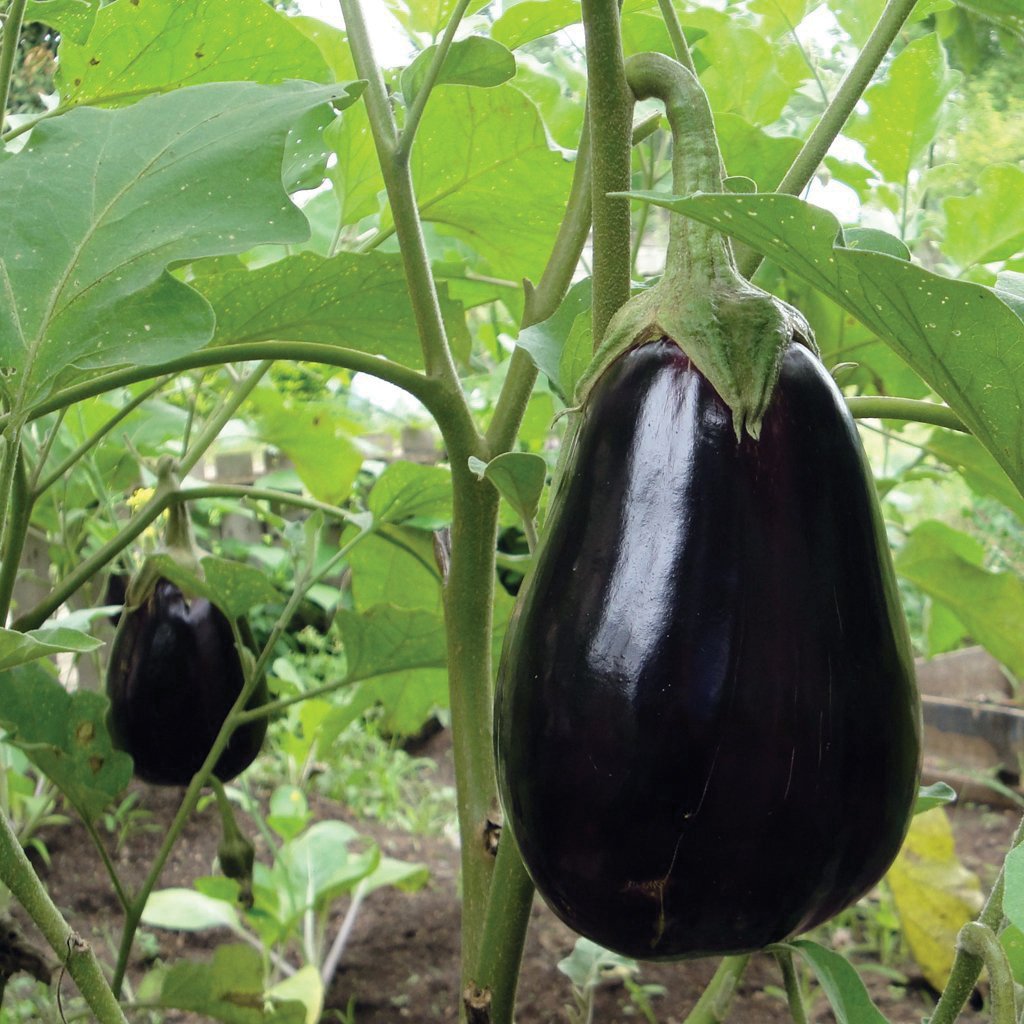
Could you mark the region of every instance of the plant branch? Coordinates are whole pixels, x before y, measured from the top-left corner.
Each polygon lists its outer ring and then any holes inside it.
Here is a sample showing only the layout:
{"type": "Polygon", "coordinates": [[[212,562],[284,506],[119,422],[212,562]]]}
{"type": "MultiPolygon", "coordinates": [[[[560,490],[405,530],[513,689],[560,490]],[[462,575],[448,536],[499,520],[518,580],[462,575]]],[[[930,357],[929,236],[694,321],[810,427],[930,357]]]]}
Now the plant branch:
{"type": "MultiPolygon", "coordinates": [[[[958,943],[952,967],[946,985],[927,1024],[954,1024],[972,993],[984,965],[983,959],[958,943]]],[[[1000,870],[992,889],[976,921],[996,933],[1001,929],[1003,920],[1003,896],[1005,888],[1005,864],[1000,870]]],[[[1024,818],[1012,839],[1010,850],[1014,849],[1024,841],[1024,818]]]]}
{"type": "MultiPolygon", "coordinates": [[[[806,141],[777,189],[779,193],[799,195],[810,181],[866,89],[880,64],[915,6],[916,0],[888,0],[880,18],[855,62],[844,77],[835,95],[824,111],[820,120],[806,141]]],[[[739,270],[748,278],[758,269],[764,257],[759,254],[748,251],[740,262],[739,270]]]]}
{"type": "Polygon", "coordinates": [[[676,60],[684,66],[696,77],[698,73],[694,64],[691,52],[672,0],[658,0],[664,22],[673,46],[676,60]]]}
{"type": "Polygon", "coordinates": [[[3,513],[3,521],[0,527],[0,626],[5,625],[11,604],[18,571],[31,516],[32,500],[28,491],[27,476],[19,432],[12,431],[12,436],[4,438],[3,458],[0,462],[0,501],[6,502],[0,508],[3,513]]]}
{"type": "Polygon", "coordinates": [[[456,31],[469,5],[470,0],[458,0],[440,41],[437,45],[422,83],[415,96],[397,143],[395,150],[395,158],[403,161],[408,159],[415,136],[431,93],[446,60],[456,31]]]}
{"type": "Polygon", "coordinates": [[[722,1024],[726,1020],[730,1004],[733,998],[739,981],[745,971],[750,959],[750,955],[726,956],[721,960],[717,969],[698,1001],[685,1019],[684,1024],[722,1024]]]}
{"type": "Polygon", "coordinates": [[[608,194],[628,191],[630,184],[633,95],[626,81],[620,31],[620,14],[617,0],[583,0],[582,7],[588,74],[588,121],[592,150],[593,288],[592,325],[594,349],[598,347],[613,316],[630,297],[630,208],[628,199],[608,194]]]}
{"type": "Polygon", "coordinates": [[[84,455],[141,405],[164,387],[169,378],[164,375],[122,407],[117,413],[102,425],[77,447],[56,467],[41,480],[37,480],[42,463],[37,469],[37,479],[32,488],[33,498],[37,499],[50,487],[63,477],[84,455]]]}
{"type": "Polygon", "coordinates": [[[794,1024],[807,1024],[807,1017],[798,976],[795,969],[792,954],[788,949],[781,947],[772,950],[782,973],[785,990],[790,1011],[794,1024]]]}
{"type": "Polygon", "coordinates": [[[918,422],[943,427],[965,433],[970,433],[969,429],[951,408],[932,402],[900,398],[879,396],[848,397],[845,402],[852,415],[859,419],[875,418],[880,419],[892,419],[918,422]]]}
{"type": "Polygon", "coordinates": [[[102,968],[90,946],[71,929],[50,897],[13,833],[6,815],[0,813],[0,880],[27,912],[61,962],[67,969],[100,1024],[127,1024],[127,1020],[103,974],[102,968]]]}
{"type": "Polygon", "coordinates": [[[3,27],[2,43],[0,41],[0,132],[2,132],[6,117],[6,113],[14,67],[26,6],[28,0],[12,0],[3,27]]]}
{"type": "MultiPolygon", "coordinates": [[[[125,367],[62,390],[33,407],[27,418],[33,420],[77,402],[117,388],[168,374],[172,375],[196,368],[257,360],[290,360],[334,366],[368,374],[394,384],[417,398],[433,413],[434,407],[440,404],[437,382],[430,380],[421,373],[393,361],[355,350],[326,344],[288,341],[268,341],[217,346],[200,350],[159,365],[125,367]]],[[[0,429],[6,428],[11,416],[0,416],[0,429]]]]}

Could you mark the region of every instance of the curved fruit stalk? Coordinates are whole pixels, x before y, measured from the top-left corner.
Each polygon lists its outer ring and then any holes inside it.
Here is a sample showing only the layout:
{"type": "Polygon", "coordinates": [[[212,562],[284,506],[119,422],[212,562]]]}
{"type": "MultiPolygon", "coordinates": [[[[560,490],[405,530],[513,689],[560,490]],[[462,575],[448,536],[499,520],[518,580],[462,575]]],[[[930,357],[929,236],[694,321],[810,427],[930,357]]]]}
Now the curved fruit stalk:
{"type": "MultiPolygon", "coordinates": [[[[539,892],[566,923],[587,937],[628,956],[653,959],[745,953],[809,929],[852,903],[881,877],[903,842],[920,771],[920,709],[907,630],[903,620],[884,528],[856,429],[841,394],[812,349],[811,334],[800,314],[740,278],[725,238],[675,217],[664,278],[620,310],[581,387],[544,538],[521,590],[506,638],[495,704],[495,751],[504,816],[539,892]]],[[[674,186],[677,193],[721,187],[720,160],[706,101],[693,76],[667,58],[647,55],[630,63],[629,80],[638,94],[664,96],[675,136],[674,186]]]]}
{"type": "MultiPolygon", "coordinates": [[[[113,642],[108,666],[106,690],[110,703],[108,725],[115,745],[132,755],[136,776],[158,785],[186,786],[201,767],[245,683],[245,674],[230,622],[216,606],[204,598],[190,598],[174,583],[160,575],[160,564],[148,558],[127,588],[127,599],[113,642]]],[[[249,766],[259,752],[266,730],[266,721],[262,718],[247,722],[235,730],[212,770],[220,780],[228,781],[249,766]]],[[[180,502],[171,505],[165,543],[158,554],[168,556],[192,574],[200,573],[200,553],[194,544],[186,509],[180,502]]],[[[267,701],[266,682],[261,678],[246,707],[255,707],[267,701]]],[[[170,469],[161,471],[161,485],[173,480],[170,469]]],[[[243,638],[248,632],[244,622],[239,623],[243,638]]]]}
{"type": "MultiPolygon", "coordinates": [[[[588,389],[614,359],[633,346],[662,337],[674,338],[729,406],[737,439],[745,432],[756,437],[776,379],[783,351],[794,339],[813,349],[813,332],[798,310],[748,282],[737,270],[730,242],[721,233],[686,217],[672,215],[664,274],[658,283],[628,301],[614,317],[590,367],[576,390],[581,403],[588,389]]],[[[723,192],[722,162],[708,101],[698,81],[685,67],[660,54],[641,54],[626,61],[627,78],[638,100],[656,96],[664,101],[673,136],[673,193],[723,192]]]]}

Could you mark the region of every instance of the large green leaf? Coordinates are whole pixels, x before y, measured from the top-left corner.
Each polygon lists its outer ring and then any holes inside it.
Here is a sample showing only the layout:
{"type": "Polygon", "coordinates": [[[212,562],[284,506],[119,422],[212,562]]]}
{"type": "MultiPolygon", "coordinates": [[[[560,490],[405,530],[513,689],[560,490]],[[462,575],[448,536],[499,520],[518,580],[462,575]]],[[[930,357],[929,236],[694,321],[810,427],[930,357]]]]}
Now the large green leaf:
{"type": "Polygon", "coordinates": [[[888,181],[902,185],[921,160],[938,133],[946,96],[959,80],[960,74],[949,70],[943,50],[936,33],[928,33],[908,45],[892,62],[884,79],[867,90],[863,98],[869,109],[867,113],[853,116],[845,133],[864,145],[867,157],[888,181]]]}
{"type": "Polygon", "coordinates": [[[102,641],[78,630],[61,627],[50,627],[21,632],[0,628],[0,670],[4,670],[61,652],[84,653],[102,646],[102,641]]]}
{"type": "Polygon", "coordinates": [[[385,187],[365,105],[358,104],[349,108],[324,131],[324,141],[333,151],[336,158],[328,172],[338,203],[341,226],[354,224],[363,218],[378,213],[381,204],[380,196],[385,187]]]}
{"type": "Polygon", "coordinates": [[[377,521],[394,524],[402,524],[428,530],[438,529],[450,523],[452,515],[452,474],[447,467],[419,465],[407,462],[396,462],[387,468],[378,479],[370,493],[367,506],[377,521]]]}
{"type": "MultiPolygon", "coordinates": [[[[458,0],[384,0],[386,6],[390,8],[397,20],[411,33],[425,33],[434,38],[440,35],[448,23],[458,4],[458,0]]],[[[485,6],[490,0],[470,0],[466,13],[470,15],[485,6]]]]}
{"type": "Polygon", "coordinates": [[[30,0],[26,7],[24,21],[26,25],[37,21],[60,31],[62,51],[66,41],[81,43],[88,37],[94,23],[99,6],[98,2],[91,3],[86,0],[30,0]]]}
{"type": "Polygon", "coordinates": [[[1020,629],[1024,618],[1024,580],[1010,572],[991,572],[976,564],[962,546],[964,535],[939,522],[926,521],[915,528],[896,557],[897,571],[934,599],[948,606],[969,631],[973,638],[984,646],[1018,678],[1024,678],[1024,632],[1020,629]]]}
{"type": "Polygon", "coordinates": [[[93,821],[127,785],[132,775],[131,759],[127,754],[114,750],[105,723],[108,702],[105,696],[91,691],[68,693],[42,664],[35,662],[0,673],[0,722],[8,732],[7,741],[24,750],[27,755],[58,787],[83,817],[93,821]]]}
{"type": "Polygon", "coordinates": [[[420,668],[443,668],[447,663],[444,624],[440,616],[431,612],[401,608],[390,605],[377,605],[363,614],[342,610],[337,613],[336,622],[342,637],[346,660],[346,679],[353,682],[420,668]]]}
{"type": "Polygon", "coordinates": [[[572,166],[550,146],[537,108],[514,86],[507,84],[491,89],[452,86],[433,95],[422,120],[412,156],[413,172],[421,215],[441,229],[466,241],[489,262],[493,273],[510,280],[539,279],[564,212],[572,166]]]}
{"type": "Polygon", "coordinates": [[[890,345],[960,416],[1011,477],[1018,490],[1024,491],[1024,323],[990,288],[937,275],[908,262],[889,256],[835,245],[841,229],[832,214],[786,195],[714,195],[676,198],[644,193],[633,194],[710,224],[754,247],[834,300],[890,345]]]}
{"type": "Polygon", "coordinates": [[[146,99],[130,107],[112,111],[81,108],[38,125],[26,150],[0,164],[0,205],[7,219],[0,241],[0,290],[7,296],[0,306],[0,367],[8,368],[0,383],[12,396],[7,403],[25,409],[82,371],[126,363],[157,363],[202,347],[213,333],[213,313],[204,298],[165,271],[171,261],[243,251],[261,242],[297,242],[308,235],[308,224],[281,187],[281,164],[285,133],[303,112],[330,99],[352,103],[359,90],[347,85],[319,86],[293,82],[278,86],[227,83],[200,86],[146,99]]]}
{"type": "Polygon", "coordinates": [[[1020,39],[1024,40],[1024,15],[1019,4],[1018,0],[955,0],[958,6],[989,21],[995,25],[1017,35],[1020,39]]]}
{"type": "Polygon", "coordinates": [[[874,1004],[862,980],[853,965],[841,955],[810,940],[798,939],[789,944],[811,965],[821,986],[828,998],[838,1024],[887,1024],[886,1020],[874,1004]]]}
{"type": "Polygon", "coordinates": [[[962,267],[1008,259],[1024,249],[1024,170],[1012,163],[987,166],[981,171],[977,191],[968,197],[949,197],[944,201],[947,229],[942,249],[962,267]]]}
{"type": "Polygon", "coordinates": [[[550,34],[579,21],[581,17],[580,0],[524,0],[506,9],[494,23],[491,30],[493,38],[511,49],[515,49],[533,40],[550,34]]]}
{"type": "Polygon", "coordinates": [[[725,165],[730,175],[741,175],[754,179],[760,192],[770,192],[776,189],[802,145],[801,140],[795,137],[771,135],[746,121],[738,114],[726,112],[715,116],[716,129],[725,165]]]}
{"type": "Polygon", "coordinates": [[[442,609],[439,572],[437,568],[432,535],[426,531],[403,527],[385,526],[359,543],[350,553],[349,562],[352,572],[352,590],[355,608],[365,611],[376,605],[393,604],[404,608],[421,609],[440,614],[442,609]]]}
{"type": "Polygon", "coordinates": [[[1024,523],[1024,499],[1015,488],[1005,472],[986,449],[972,436],[944,430],[936,430],[930,435],[926,449],[958,472],[975,493],[997,499],[1014,512],[1020,520],[1024,523]]]}
{"type": "Polygon", "coordinates": [[[99,9],[87,41],[61,40],[58,82],[64,104],[123,105],[150,94],[202,83],[249,80],[272,85],[291,79],[323,82],[329,80],[328,68],[315,43],[291,24],[289,19],[261,0],[233,0],[229,5],[215,0],[118,0],[99,9]]]}
{"type": "MultiPolygon", "coordinates": [[[[257,270],[234,270],[204,276],[194,283],[215,310],[217,321],[215,340],[222,344],[276,339],[331,344],[382,355],[416,368],[422,367],[422,351],[400,256],[396,254],[370,253],[363,254],[341,253],[328,259],[311,253],[299,253],[257,270]]],[[[462,307],[448,299],[446,287],[440,286],[441,309],[454,335],[463,327],[462,307]]]]}

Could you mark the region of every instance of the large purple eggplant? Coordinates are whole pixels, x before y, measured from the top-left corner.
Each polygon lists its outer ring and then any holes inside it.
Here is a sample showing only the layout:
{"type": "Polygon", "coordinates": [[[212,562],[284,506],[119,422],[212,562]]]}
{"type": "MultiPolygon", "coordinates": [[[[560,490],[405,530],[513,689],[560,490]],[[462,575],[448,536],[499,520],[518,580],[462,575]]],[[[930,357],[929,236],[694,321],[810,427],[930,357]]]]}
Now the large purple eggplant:
{"type": "Polygon", "coordinates": [[[812,352],[797,343],[787,347],[758,438],[735,436],[730,410],[677,344],[664,338],[633,348],[610,363],[586,397],[543,542],[512,617],[499,678],[495,719],[498,777],[506,819],[539,892],[568,926],[609,948],[638,958],[663,959],[752,951],[823,922],[867,892],[884,873],[901,845],[919,782],[920,714],[909,645],[880,514],[853,422],[833,381],[812,352]]]}
{"type": "MultiPolygon", "coordinates": [[[[107,694],[111,702],[108,723],[115,745],[132,755],[136,776],[158,785],[185,786],[201,767],[245,680],[230,624],[222,612],[205,599],[188,600],[176,585],[162,577],[137,607],[124,611],[114,642],[107,674],[107,694]]],[[[213,770],[220,780],[228,781],[249,766],[258,753],[266,731],[266,719],[261,718],[236,728],[213,770]]],[[[261,682],[248,706],[254,706],[267,700],[265,683],[261,682]]]]}

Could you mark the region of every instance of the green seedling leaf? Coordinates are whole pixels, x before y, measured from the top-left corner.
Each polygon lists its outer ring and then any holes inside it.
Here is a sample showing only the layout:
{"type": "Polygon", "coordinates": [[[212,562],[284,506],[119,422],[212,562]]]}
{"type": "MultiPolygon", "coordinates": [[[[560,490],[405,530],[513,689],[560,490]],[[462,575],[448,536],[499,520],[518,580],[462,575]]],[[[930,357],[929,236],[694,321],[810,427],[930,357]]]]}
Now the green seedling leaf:
{"type": "Polygon", "coordinates": [[[586,938],[577,938],[571,954],[558,962],[557,969],[569,978],[575,987],[583,993],[596,988],[610,971],[623,971],[630,974],[635,973],[637,966],[636,961],[611,951],[586,938]]]}
{"type": "MultiPolygon", "coordinates": [[[[214,341],[220,344],[248,343],[269,340],[286,340],[334,345],[385,356],[413,368],[422,368],[422,353],[400,255],[373,253],[360,254],[340,253],[330,259],[303,252],[257,270],[234,270],[202,277],[195,284],[214,309],[218,321],[214,341]]],[[[451,301],[443,285],[439,295],[443,316],[455,334],[463,323],[462,305],[451,301]]]]}
{"type": "Polygon", "coordinates": [[[407,462],[396,462],[389,466],[378,479],[369,495],[368,507],[377,522],[405,525],[425,530],[437,530],[451,523],[452,512],[452,483],[450,470],[445,467],[419,465],[407,462]]]}
{"type": "Polygon", "coordinates": [[[319,821],[300,836],[284,844],[278,853],[269,875],[294,907],[293,920],[308,908],[322,910],[334,898],[354,888],[358,882],[375,870],[380,860],[380,852],[376,845],[364,839],[348,824],[338,821],[319,821]],[[352,849],[354,842],[363,845],[363,849],[352,849]]]}
{"type": "Polygon", "coordinates": [[[975,540],[937,521],[927,521],[914,528],[896,558],[896,567],[899,574],[916,585],[933,599],[947,605],[975,639],[1020,679],[1024,675],[1024,634],[1019,626],[1024,620],[1024,581],[1014,573],[989,571],[981,567],[975,540]]]}
{"type": "Polygon", "coordinates": [[[592,297],[592,282],[588,277],[573,285],[551,318],[522,330],[516,343],[526,350],[539,370],[546,375],[550,383],[564,398],[571,397],[571,392],[567,393],[563,390],[561,376],[561,360],[576,321],[582,315],[590,312],[592,297]]]}
{"type": "MultiPolygon", "coordinates": [[[[510,280],[539,279],[562,218],[571,178],[571,164],[550,146],[545,128],[535,105],[510,83],[488,89],[449,87],[433,96],[425,111],[411,158],[421,218],[435,224],[440,232],[457,236],[487,260],[492,274],[510,280]]],[[[387,231],[392,225],[387,213],[381,227],[387,231]]]]}
{"type": "Polygon", "coordinates": [[[266,995],[271,1004],[290,1004],[296,1002],[302,1003],[306,1010],[305,1024],[318,1024],[322,1016],[324,997],[324,987],[319,972],[315,966],[307,964],[292,975],[268,989],[266,995]]]}
{"type": "Polygon", "coordinates": [[[957,798],[956,792],[946,782],[937,782],[930,785],[920,787],[913,811],[915,815],[919,814],[938,806],[954,803],[957,798]]]}
{"type": "Polygon", "coordinates": [[[316,45],[291,23],[291,19],[259,0],[234,0],[230,6],[211,0],[135,0],[103,6],[96,13],[94,26],[86,41],[61,40],[58,84],[65,105],[125,105],[151,94],[205,83],[247,80],[270,85],[292,80],[328,82],[329,70],[316,45]]]}
{"type": "Polygon", "coordinates": [[[30,0],[25,9],[24,24],[39,22],[59,31],[61,36],[62,50],[66,40],[71,44],[80,44],[86,40],[94,24],[99,6],[98,2],[86,2],[86,0],[30,0]]]}
{"type": "Polygon", "coordinates": [[[105,696],[95,692],[79,690],[71,695],[37,660],[0,673],[0,722],[8,733],[6,741],[23,750],[29,758],[63,793],[84,819],[92,821],[126,788],[132,776],[132,762],[128,755],[113,748],[105,723],[108,702],[105,696]]]}
{"type": "Polygon", "coordinates": [[[984,167],[979,176],[977,191],[967,197],[948,197],[943,204],[946,220],[946,232],[942,249],[962,267],[967,268],[976,264],[1005,260],[1024,250],[1024,206],[1020,201],[1024,191],[1024,169],[1012,164],[997,164],[984,167]]]}
{"type": "Polygon", "coordinates": [[[524,521],[531,522],[536,515],[547,474],[547,464],[541,455],[523,452],[506,452],[486,463],[470,458],[470,469],[482,478],[489,480],[524,521]]]}
{"type": "Polygon", "coordinates": [[[301,1001],[280,1002],[275,1000],[271,1010],[265,1009],[267,994],[264,990],[264,966],[261,952],[247,945],[236,944],[218,946],[211,962],[179,961],[167,970],[148,976],[145,990],[140,992],[147,1004],[160,1008],[190,1011],[224,1024],[307,1024],[307,1009],[301,1001]]]}
{"type": "Polygon", "coordinates": [[[949,70],[938,34],[931,32],[908,44],[893,60],[884,79],[868,89],[862,98],[869,112],[852,117],[845,133],[864,145],[867,158],[889,182],[904,183],[923,158],[938,133],[946,97],[960,79],[960,73],[949,70]]]}
{"type": "Polygon", "coordinates": [[[847,309],[905,360],[959,415],[1010,476],[1018,490],[1024,495],[1024,383],[1018,370],[1024,363],[1024,322],[988,287],[943,277],[891,256],[849,249],[835,244],[841,228],[830,213],[785,195],[668,197],[652,193],[629,193],[718,228],[752,246],[847,309]]]}
{"type": "Polygon", "coordinates": [[[180,888],[171,888],[153,892],[147,901],[142,917],[142,923],[148,926],[181,931],[196,932],[217,928],[226,928],[237,934],[244,932],[234,907],[222,900],[210,897],[192,889],[180,888]]]}
{"type": "MultiPolygon", "coordinates": [[[[452,43],[435,83],[439,85],[448,84],[481,87],[495,87],[514,77],[516,70],[515,58],[509,49],[498,41],[481,36],[471,36],[452,43]]],[[[401,78],[401,88],[406,104],[411,107],[423,84],[438,46],[432,45],[420,52],[414,60],[403,72],[401,78]]]]}
{"type": "Polygon", "coordinates": [[[87,653],[102,646],[102,641],[75,629],[64,627],[45,627],[24,633],[0,628],[0,670],[5,670],[60,652],[87,653]]]}
{"type": "Polygon", "coordinates": [[[875,1006],[855,968],[842,956],[810,940],[800,939],[787,943],[810,964],[830,1003],[838,1024],[886,1024],[885,1018],[875,1006]]]}
{"type": "Polygon", "coordinates": [[[579,21],[581,17],[581,6],[579,0],[524,0],[505,10],[494,23],[491,30],[493,38],[512,50],[534,40],[553,33],[579,21]]]}
{"type": "Polygon", "coordinates": [[[293,83],[272,87],[243,82],[199,86],[149,98],[123,110],[78,109],[38,125],[24,151],[0,164],[0,206],[8,212],[0,241],[0,286],[8,299],[0,305],[0,363],[13,412],[26,410],[53,390],[97,369],[126,363],[154,364],[186,354],[207,343],[213,332],[214,316],[206,300],[166,271],[169,262],[243,251],[259,243],[301,241],[309,232],[304,216],[291,203],[281,185],[281,164],[285,133],[305,111],[329,100],[352,103],[361,87],[293,83]],[[47,209],[60,221],[61,231],[42,230],[47,209]]]}
{"type": "Polygon", "coordinates": [[[410,863],[387,857],[383,857],[375,870],[361,880],[359,884],[359,890],[364,897],[383,887],[394,887],[404,892],[413,892],[422,888],[429,879],[429,871],[425,865],[417,863],[410,863]]]}
{"type": "Polygon", "coordinates": [[[305,795],[299,787],[291,785],[280,785],[273,791],[268,808],[267,823],[284,841],[295,839],[305,828],[312,816],[305,795]]]}

